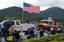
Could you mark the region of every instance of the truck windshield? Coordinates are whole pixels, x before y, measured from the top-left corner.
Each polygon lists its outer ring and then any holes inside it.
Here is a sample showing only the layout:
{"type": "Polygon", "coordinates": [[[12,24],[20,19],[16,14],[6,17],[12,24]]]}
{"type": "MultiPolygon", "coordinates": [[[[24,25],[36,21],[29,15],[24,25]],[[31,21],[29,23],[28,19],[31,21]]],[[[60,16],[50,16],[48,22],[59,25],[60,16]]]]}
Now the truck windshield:
{"type": "Polygon", "coordinates": [[[20,25],[21,24],[17,21],[16,20],[16,25],[20,25]]]}

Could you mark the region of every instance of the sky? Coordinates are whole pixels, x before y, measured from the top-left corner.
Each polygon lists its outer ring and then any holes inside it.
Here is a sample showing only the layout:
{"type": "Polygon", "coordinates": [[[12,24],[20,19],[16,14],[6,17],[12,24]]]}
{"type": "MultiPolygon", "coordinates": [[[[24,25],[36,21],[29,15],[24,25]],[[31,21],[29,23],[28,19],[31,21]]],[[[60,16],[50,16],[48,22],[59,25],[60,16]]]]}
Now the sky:
{"type": "Polygon", "coordinates": [[[23,2],[29,3],[35,5],[39,4],[38,3],[38,0],[33,1],[35,0],[0,0],[0,9],[3,9],[14,6],[21,7],[22,9],[23,5],[23,2]]]}
{"type": "Polygon", "coordinates": [[[31,4],[40,6],[40,10],[43,11],[51,7],[59,7],[64,9],[64,0],[0,0],[0,10],[3,9],[10,7],[17,6],[17,7],[21,7],[22,9],[23,5],[23,2],[30,3],[31,4]]]}
{"type": "Polygon", "coordinates": [[[40,0],[40,5],[42,8],[45,7],[59,7],[63,9],[64,9],[64,0],[40,0]]]}

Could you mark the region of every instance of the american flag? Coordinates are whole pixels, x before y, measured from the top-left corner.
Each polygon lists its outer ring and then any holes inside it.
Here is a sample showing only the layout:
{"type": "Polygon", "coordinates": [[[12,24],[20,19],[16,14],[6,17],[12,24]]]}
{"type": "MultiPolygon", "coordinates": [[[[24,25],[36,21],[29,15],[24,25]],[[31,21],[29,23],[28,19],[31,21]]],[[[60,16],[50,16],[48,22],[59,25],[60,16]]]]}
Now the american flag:
{"type": "Polygon", "coordinates": [[[24,11],[27,11],[29,13],[40,13],[40,7],[39,6],[35,6],[27,3],[24,3],[24,11]]]}

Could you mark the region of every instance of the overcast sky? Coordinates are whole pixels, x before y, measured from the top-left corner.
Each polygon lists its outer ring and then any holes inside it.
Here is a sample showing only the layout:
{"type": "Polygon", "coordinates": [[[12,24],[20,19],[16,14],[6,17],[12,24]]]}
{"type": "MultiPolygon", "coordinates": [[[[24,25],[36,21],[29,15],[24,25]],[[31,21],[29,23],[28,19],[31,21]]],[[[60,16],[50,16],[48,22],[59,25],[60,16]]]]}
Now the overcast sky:
{"type": "Polygon", "coordinates": [[[29,3],[34,5],[38,5],[42,8],[39,10],[45,10],[49,8],[50,7],[59,7],[64,9],[64,0],[0,0],[0,9],[4,9],[10,7],[16,6],[19,7],[23,7],[23,2],[29,3]]]}
{"type": "Polygon", "coordinates": [[[43,7],[47,7],[45,8],[52,7],[59,7],[64,9],[64,0],[40,0],[40,5],[42,8],[43,10],[43,7]]]}
{"type": "Polygon", "coordinates": [[[33,1],[35,0],[0,0],[0,9],[2,9],[14,6],[21,7],[23,7],[23,2],[29,3],[35,5],[39,4],[38,3],[38,0],[33,1]]]}

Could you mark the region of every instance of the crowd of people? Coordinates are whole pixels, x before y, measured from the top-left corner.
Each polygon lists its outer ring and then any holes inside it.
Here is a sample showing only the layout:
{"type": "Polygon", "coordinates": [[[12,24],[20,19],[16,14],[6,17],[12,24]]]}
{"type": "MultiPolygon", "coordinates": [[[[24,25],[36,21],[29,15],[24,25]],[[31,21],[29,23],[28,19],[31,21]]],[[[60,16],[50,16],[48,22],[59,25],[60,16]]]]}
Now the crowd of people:
{"type": "MultiPolygon", "coordinates": [[[[51,34],[55,35],[56,33],[61,33],[61,32],[64,32],[64,30],[63,27],[61,25],[58,26],[56,23],[53,25],[53,24],[51,26],[44,30],[43,27],[36,27],[36,28],[35,27],[28,28],[28,30],[27,31],[22,31],[21,33],[23,32],[24,33],[24,37],[26,36],[27,39],[33,38],[33,37],[42,37],[42,36],[47,36],[51,34]],[[54,26],[54,25],[56,25],[54,26]]],[[[20,39],[20,31],[17,31],[15,30],[13,25],[14,25],[14,22],[13,21],[7,21],[7,22],[4,22],[3,26],[5,26],[1,29],[1,31],[0,31],[0,42],[18,42],[19,39],[20,39]]],[[[23,39],[21,35],[21,39],[23,39]]]]}
{"type": "Polygon", "coordinates": [[[30,28],[26,31],[25,30],[25,35],[28,35],[27,38],[38,37],[51,35],[55,35],[59,33],[63,33],[64,31],[64,29],[62,25],[56,23],[54,24],[49,25],[51,26],[46,26],[40,25],[40,28],[39,26],[35,28],[34,27],[30,28]]]}

